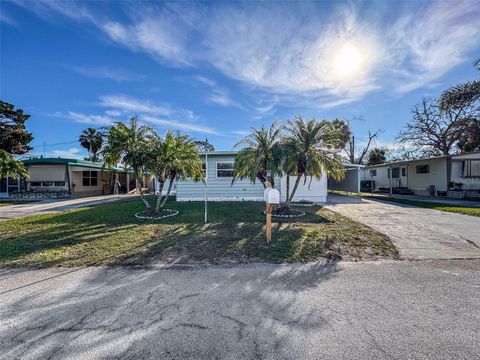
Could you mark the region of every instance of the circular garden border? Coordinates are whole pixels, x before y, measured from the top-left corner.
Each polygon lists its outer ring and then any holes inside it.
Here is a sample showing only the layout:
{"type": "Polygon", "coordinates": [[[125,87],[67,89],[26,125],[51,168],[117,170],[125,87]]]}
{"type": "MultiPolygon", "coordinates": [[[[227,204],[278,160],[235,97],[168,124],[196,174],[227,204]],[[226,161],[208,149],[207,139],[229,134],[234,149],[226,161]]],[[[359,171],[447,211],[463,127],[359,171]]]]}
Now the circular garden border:
{"type": "Polygon", "coordinates": [[[153,215],[148,211],[144,211],[136,213],[135,212],[135,216],[137,219],[158,220],[163,219],[175,216],[179,214],[179,211],[174,209],[163,209],[162,212],[166,212],[169,214],[161,215],[153,215]]]}
{"type": "MultiPolygon", "coordinates": [[[[298,214],[292,214],[286,215],[276,214],[272,212],[271,216],[273,217],[284,218],[298,218],[302,217],[306,215],[306,213],[296,209],[290,209],[291,212],[295,212],[298,214]]],[[[263,213],[266,215],[266,211],[265,209],[263,213]]]]}

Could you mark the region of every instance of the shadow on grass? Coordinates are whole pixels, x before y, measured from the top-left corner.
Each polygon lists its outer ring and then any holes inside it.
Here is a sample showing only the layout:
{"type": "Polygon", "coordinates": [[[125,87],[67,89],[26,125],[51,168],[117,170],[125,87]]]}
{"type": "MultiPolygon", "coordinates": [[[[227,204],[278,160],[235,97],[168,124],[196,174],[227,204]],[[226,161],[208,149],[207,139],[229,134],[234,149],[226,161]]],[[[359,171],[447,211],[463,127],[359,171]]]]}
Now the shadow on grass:
{"type": "MultiPolygon", "coordinates": [[[[265,261],[270,262],[302,262],[315,261],[322,257],[337,258],[342,255],[338,239],[348,239],[349,233],[354,240],[366,229],[355,229],[354,223],[342,219],[330,212],[314,207],[301,208],[307,216],[288,220],[273,218],[273,245],[266,246],[264,236],[264,203],[248,202],[221,202],[209,204],[209,224],[204,224],[203,202],[178,203],[173,201],[167,203],[168,208],[180,210],[179,215],[171,218],[151,221],[135,219],[134,214],[145,209],[140,201],[130,199],[92,207],[78,209],[58,214],[42,215],[0,223],[0,265],[35,266],[42,267],[59,265],[74,266],[101,264],[105,265],[116,264],[143,265],[158,262],[167,264],[196,262],[217,264],[231,261],[240,262],[265,261]]],[[[358,247],[364,244],[360,240],[358,247]]]]}

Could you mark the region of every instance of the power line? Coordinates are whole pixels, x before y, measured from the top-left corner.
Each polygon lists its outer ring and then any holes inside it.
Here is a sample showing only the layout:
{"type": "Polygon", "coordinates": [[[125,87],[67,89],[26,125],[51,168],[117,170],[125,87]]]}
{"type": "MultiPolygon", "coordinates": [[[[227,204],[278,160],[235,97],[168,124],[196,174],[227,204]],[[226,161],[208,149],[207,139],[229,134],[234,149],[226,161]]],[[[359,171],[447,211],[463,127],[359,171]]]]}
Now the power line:
{"type": "Polygon", "coordinates": [[[74,140],[76,141],[65,142],[50,144],[43,143],[45,144],[30,146],[33,148],[40,148],[52,146],[65,145],[69,144],[78,143],[78,140],[74,140]]]}

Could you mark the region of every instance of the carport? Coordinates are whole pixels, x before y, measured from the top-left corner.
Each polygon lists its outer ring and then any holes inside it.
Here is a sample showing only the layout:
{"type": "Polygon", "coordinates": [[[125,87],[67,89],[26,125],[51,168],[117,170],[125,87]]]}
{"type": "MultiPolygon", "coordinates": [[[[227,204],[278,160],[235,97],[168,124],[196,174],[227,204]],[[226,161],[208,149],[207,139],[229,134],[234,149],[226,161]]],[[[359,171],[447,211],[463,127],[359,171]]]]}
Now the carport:
{"type": "Polygon", "coordinates": [[[363,180],[363,169],[366,165],[352,164],[344,164],[345,171],[345,175],[344,179],[340,181],[336,181],[330,178],[328,180],[328,189],[333,190],[337,190],[349,192],[356,193],[360,194],[361,188],[361,180],[363,180]]]}

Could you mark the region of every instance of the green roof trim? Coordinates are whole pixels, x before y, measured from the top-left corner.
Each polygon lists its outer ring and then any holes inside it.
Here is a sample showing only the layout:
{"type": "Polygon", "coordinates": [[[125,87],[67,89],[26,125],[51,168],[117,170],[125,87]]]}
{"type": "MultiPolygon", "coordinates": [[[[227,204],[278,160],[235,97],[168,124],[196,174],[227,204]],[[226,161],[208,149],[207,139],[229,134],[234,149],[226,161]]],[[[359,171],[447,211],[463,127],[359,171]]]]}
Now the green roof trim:
{"type": "MultiPolygon", "coordinates": [[[[62,165],[76,166],[110,172],[123,172],[133,173],[132,168],[127,171],[123,168],[119,167],[108,167],[104,166],[104,162],[94,162],[86,160],[75,159],[61,158],[33,158],[31,159],[23,160],[23,163],[28,166],[29,165],[62,165]]],[[[149,172],[145,172],[145,174],[149,174],[149,172]]]]}

